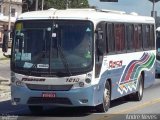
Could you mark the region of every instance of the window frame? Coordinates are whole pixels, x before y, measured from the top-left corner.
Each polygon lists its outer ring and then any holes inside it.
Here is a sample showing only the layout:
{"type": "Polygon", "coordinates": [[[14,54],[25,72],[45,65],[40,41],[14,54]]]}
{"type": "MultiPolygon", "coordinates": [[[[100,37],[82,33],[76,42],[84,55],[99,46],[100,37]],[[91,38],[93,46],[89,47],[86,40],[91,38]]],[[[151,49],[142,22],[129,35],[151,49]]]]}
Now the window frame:
{"type": "Polygon", "coordinates": [[[137,23],[119,22],[112,22],[108,21],[110,22],[106,22],[105,27],[105,32],[104,30],[105,35],[106,47],[106,53],[109,54],[120,54],[125,53],[138,52],[142,51],[155,49],[155,31],[154,33],[155,25],[152,23],[137,23]],[[117,51],[116,40],[116,35],[115,26],[118,25],[123,25],[124,27],[124,49],[118,50],[117,51]],[[147,41],[148,47],[144,47],[145,37],[146,39],[148,35],[149,37],[147,41]],[[149,32],[147,32],[146,29],[148,29],[149,32]],[[111,31],[112,31],[112,35],[110,35],[111,31]],[[111,40],[113,41],[112,43],[110,42],[111,40]],[[134,30],[137,28],[137,31],[134,30]],[[130,33],[129,34],[129,29],[130,29],[130,33]],[[152,45],[149,44],[152,42],[152,45]],[[131,44],[130,42],[131,40],[132,40],[131,44]],[[137,43],[138,41],[138,45],[136,45],[137,43]],[[146,28],[146,26],[147,26],[149,27],[146,28]],[[112,30],[110,30],[111,27],[112,30]],[[138,38],[137,39],[137,40],[134,39],[138,38]],[[153,34],[152,36],[150,35],[153,34]],[[113,48],[110,47],[112,46],[113,48]],[[130,26],[131,28],[129,28],[130,26]],[[130,43],[130,45],[128,44],[130,43]],[[150,27],[151,26],[153,27],[150,27]],[[154,29],[151,29],[152,28],[154,29]],[[136,32],[138,33],[135,33],[136,32]],[[148,34],[149,33],[149,36],[148,34]],[[110,37],[111,36],[113,37],[110,37]],[[150,40],[151,39],[153,40],[150,40]]]}

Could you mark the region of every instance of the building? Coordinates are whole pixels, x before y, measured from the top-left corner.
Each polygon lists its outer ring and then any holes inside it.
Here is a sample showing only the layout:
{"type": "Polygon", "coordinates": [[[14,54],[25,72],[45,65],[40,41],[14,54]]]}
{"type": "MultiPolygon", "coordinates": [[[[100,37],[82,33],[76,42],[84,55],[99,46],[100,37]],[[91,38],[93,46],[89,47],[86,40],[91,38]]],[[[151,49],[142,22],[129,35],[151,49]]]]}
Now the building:
{"type": "Polygon", "coordinates": [[[11,24],[11,28],[12,28],[15,21],[18,15],[20,15],[22,12],[22,0],[0,0],[0,44],[2,44],[3,40],[2,42],[3,36],[3,32],[4,26],[8,28],[8,24],[11,24]],[[9,18],[9,13],[10,13],[10,17],[9,18]],[[9,11],[10,9],[10,12],[9,11]]]}

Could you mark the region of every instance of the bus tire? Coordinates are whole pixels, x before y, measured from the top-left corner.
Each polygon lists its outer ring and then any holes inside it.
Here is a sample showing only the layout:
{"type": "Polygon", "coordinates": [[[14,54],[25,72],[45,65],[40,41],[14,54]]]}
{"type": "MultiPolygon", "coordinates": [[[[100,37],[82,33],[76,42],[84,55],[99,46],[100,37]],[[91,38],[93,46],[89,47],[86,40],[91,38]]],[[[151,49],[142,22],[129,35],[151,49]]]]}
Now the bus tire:
{"type": "Polygon", "coordinates": [[[143,77],[142,74],[141,74],[138,79],[139,83],[137,88],[137,92],[133,94],[134,100],[137,101],[141,101],[143,97],[144,83],[143,77]]]}
{"type": "Polygon", "coordinates": [[[32,114],[37,114],[42,112],[43,111],[43,107],[41,106],[33,106],[29,105],[28,107],[32,114]]]}
{"type": "Polygon", "coordinates": [[[106,80],[105,87],[103,94],[103,103],[97,106],[96,107],[96,111],[99,112],[107,112],[110,106],[111,96],[111,88],[108,80],[107,82],[106,80]]]}

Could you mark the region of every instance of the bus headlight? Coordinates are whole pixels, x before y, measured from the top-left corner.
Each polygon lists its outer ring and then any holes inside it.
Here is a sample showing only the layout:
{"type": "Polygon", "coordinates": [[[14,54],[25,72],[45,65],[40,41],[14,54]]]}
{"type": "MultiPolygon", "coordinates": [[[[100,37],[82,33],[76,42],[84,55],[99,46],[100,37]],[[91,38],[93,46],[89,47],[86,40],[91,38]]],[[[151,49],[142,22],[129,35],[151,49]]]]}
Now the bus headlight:
{"type": "Polygon", "coordinates": [[[84,87],[84,82],[79,82],[79,87],[84,87]]]}
{"type": "Polygon", "coordinates": [[[86,77],[91,78],[92,78],[92,73],[87,73],[86,77]]]}
{"type": "Polygon", "coordinates": [[[91,79],[87,78],[86,77],[85,81],[87,84],[91,83],[91,79]]]}

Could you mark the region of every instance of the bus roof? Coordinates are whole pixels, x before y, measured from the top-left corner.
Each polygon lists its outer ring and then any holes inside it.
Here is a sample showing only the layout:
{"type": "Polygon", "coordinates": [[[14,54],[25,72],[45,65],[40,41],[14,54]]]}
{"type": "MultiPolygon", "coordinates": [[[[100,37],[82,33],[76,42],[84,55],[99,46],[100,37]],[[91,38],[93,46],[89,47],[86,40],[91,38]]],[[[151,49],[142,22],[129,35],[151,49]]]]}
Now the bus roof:
{"type": "Polygon", "coordinates": [[[59,19],[76,20],[90,20],[94,22],[95,23],[100,21],[104,21],[121,22],[125,22],[145,23],[155,23],[155,22],[154,18],[147,16],[140,16],[136,14],[126,14],[126,13],[122,11],[104,10],[86,9],[72,9],[60,10],[54,9],[50,9],[48,10],[40,11],[36,11],[28,12],[21,14],[18,18],[18,20],[28,20],[45,19],[59,19]]]}

